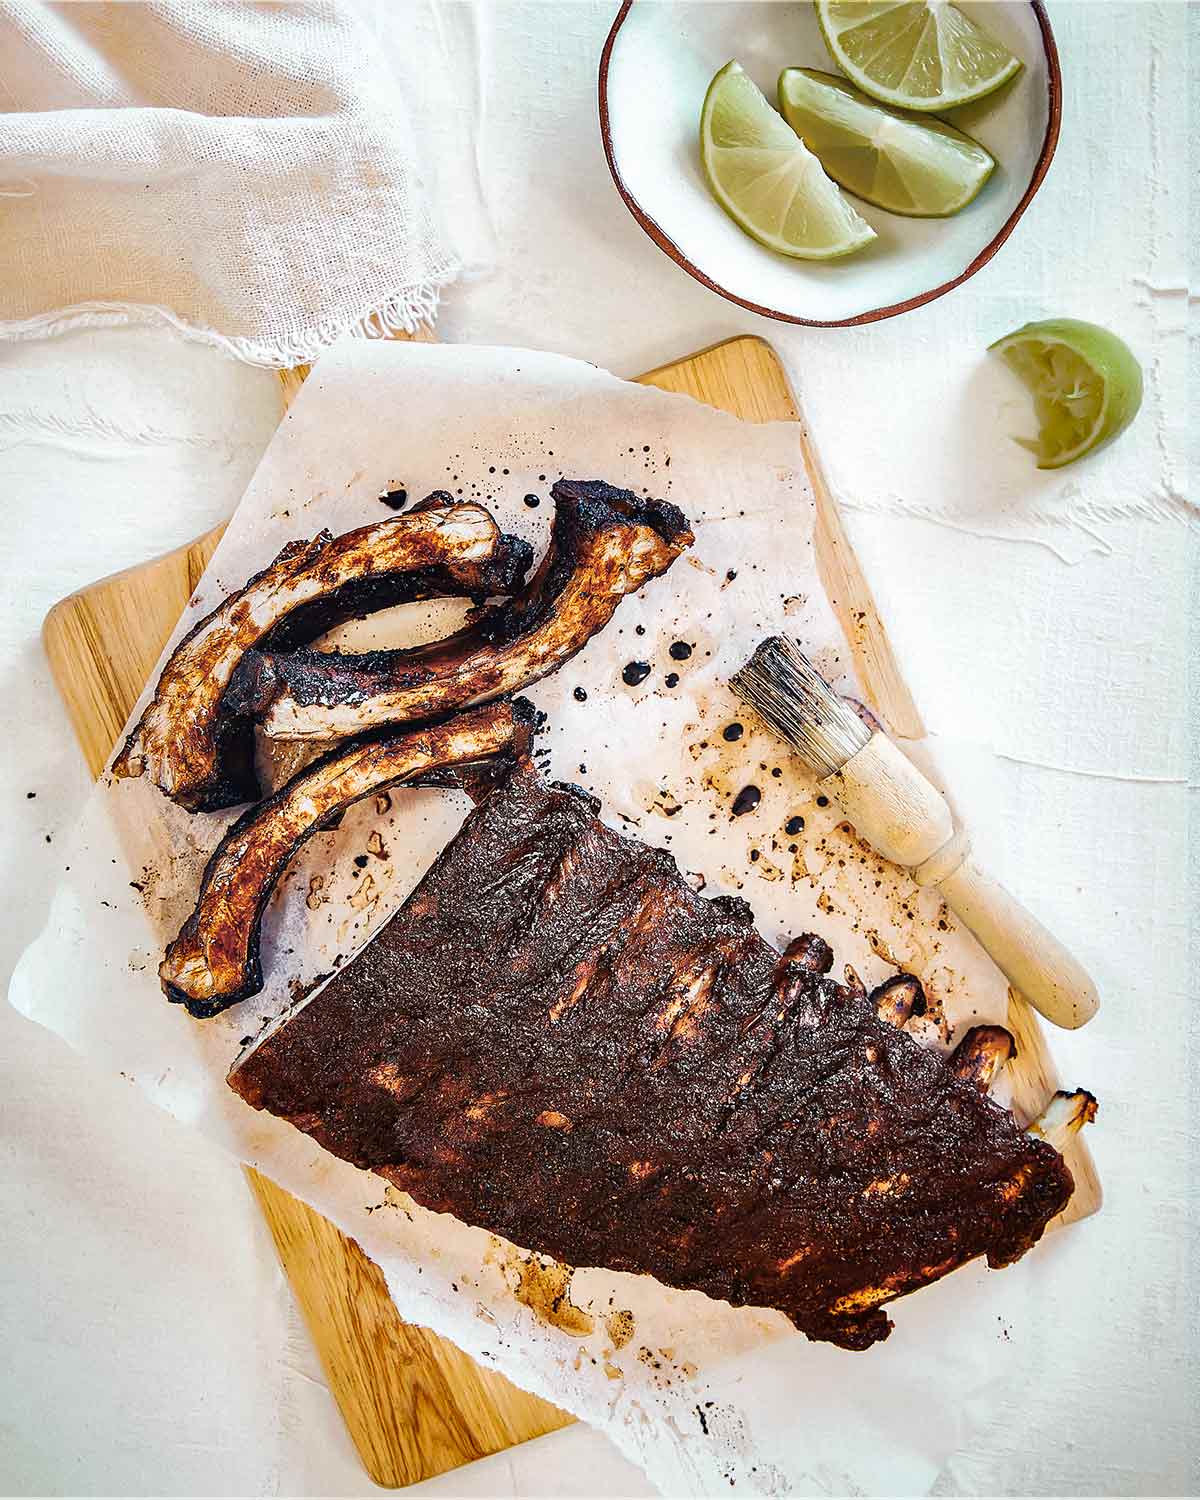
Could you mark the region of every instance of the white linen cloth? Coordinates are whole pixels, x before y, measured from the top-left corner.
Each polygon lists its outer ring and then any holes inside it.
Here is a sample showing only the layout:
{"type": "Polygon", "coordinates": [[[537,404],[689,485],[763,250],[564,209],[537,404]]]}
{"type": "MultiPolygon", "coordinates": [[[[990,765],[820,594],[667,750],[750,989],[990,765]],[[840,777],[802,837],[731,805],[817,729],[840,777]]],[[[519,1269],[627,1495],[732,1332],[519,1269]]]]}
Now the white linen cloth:
{"type": "Polygon", "coordinates": [[[42,337],[71,327],[160,320],[252,363],[284,367],[306,362],[346,331],[413,330],[434,317],[440,290],[457,272],[435,229],[400,91],[368,29],[342,4],[311,0],[275,5],[186,0],[105,4],[9,0],[0,6],[0,195],[0,338],[42,337]]]}

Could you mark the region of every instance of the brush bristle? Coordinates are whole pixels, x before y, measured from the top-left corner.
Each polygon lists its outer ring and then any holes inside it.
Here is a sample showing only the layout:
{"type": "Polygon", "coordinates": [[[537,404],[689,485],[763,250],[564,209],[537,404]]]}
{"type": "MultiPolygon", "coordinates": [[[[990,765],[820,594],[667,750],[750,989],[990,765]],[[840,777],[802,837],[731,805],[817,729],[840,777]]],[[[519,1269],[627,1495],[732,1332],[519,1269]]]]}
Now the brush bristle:
{"type": "Polygon", "coordinates": [[[777,636],[763,641],[746,664],[732,677],[733,690],[796,750],[820,780],[832,774],[868,743],[871,732],[855,712],[835,693],[791,639],[777,636]]]}

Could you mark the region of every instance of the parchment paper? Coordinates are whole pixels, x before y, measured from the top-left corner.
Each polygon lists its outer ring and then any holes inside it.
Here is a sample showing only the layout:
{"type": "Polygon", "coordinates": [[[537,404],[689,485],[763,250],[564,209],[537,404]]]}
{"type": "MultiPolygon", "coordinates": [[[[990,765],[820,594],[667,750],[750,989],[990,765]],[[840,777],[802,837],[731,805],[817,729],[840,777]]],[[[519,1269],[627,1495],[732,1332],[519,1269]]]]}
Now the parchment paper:
{"type": "MultiPolygon", "coordinates": [[[[380,1263],[402,1315],[450,1337],[479,1360],[600,1427],[668,1493],[924,1493],[979,1414],[995,1361],[997,1317],[1019,1318],[1024,1299],[1021,1270],[999,1282],[974,1266],[898,1305],[893,1339],[861,1356],[805,1341],[780,1314],[735,1309],[640,1278],[590,1268],[568,1273],[449,1217],[430,1213],[233,1096],[223,1079],[238,1051],[291,1002],[296,988],[352,954],[397,907],[462,819],[466,801],[452,794],[399,790],[382,816],[372,798],[304,848],[273,899],[264,930],[265,991],[215,1020],[199,1024],[163,1000],[155,972],[161,950],[192,903],[203,862],[228,819],[182,814],[146,782],[104,780],[91,800],[43,935],[24,955],[11,987],[13,1004],[326,1214],[380,1263]]],[[[902,965],[920,974],[933,1003],[923,1039],[944,1046],[968,1024],[1004,1018],[1006,987],[996,970],[935,898],[862,848],[783,748],[739,710],[724,682],[763,635],[785,626],[846,690],[848,654],[815,574],[812,501],[792,424],[754,426],[564,358],[520,350],[348,342],[321,361],[276,434],[177,633],[295,538],[386,518],[380,494],[404,486],[413,500],[438,487],[487,503],[503,526],[545,546],[554,477],[600,478],[675,501],[695,523],[696,547],[665,576],[623,603],[609,628],[559,674],[529,693],[550,718],[541,738],[553,777],[581,782],[603,799],[605,817],[623,831],[668,848],[706,894],[740,891],[773,942],[815,928],[872,985],[902,965]],[[733,818],[732,800],[748,784],[763,794],[754,811],[733,818]],[[647,661],[651,673],[634,688],[621,679],[628,661],[647,661]],[[692,645],[686,661],[670,657],[673,641],[692,645]]],[[[362,644],[402,644],[452,624],[457,606],[410,606],[337,633],[362,644]]]]}

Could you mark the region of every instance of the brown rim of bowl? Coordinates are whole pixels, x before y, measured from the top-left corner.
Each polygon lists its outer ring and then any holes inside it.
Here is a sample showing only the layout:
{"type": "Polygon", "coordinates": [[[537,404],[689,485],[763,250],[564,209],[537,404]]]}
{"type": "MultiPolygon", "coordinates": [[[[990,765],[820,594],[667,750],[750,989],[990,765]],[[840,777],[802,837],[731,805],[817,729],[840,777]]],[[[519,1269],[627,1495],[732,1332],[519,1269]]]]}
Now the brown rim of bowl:
{"type": "Polygon", "coordinates": [[[617,165],[612,142],[608,97],[609,66],[616,38],[635,1],[623,0],[604,44],[600,60],[598,90],[600,129],[605,155],[614,184],[630,213],[657,246],[702,285],[735,304],[776,321],[811,327],[838,327],[857,326],[892,317],[924,305],[955,289],[986,265],[1006,241],[1043,182],[1057,147],[1061,125],[1062,103],[1061,71],[1056,44],[1043,0],[1028,0],[1039,27],[1048,71],[1048,119],[1041,150],[1026,191],[1000,230],[957,276],[915,297],[843,319],[819,320],[792,315],[751,302],[722,287],[688,259],[660,225],[646,213],[628,189],[617,165]]]}

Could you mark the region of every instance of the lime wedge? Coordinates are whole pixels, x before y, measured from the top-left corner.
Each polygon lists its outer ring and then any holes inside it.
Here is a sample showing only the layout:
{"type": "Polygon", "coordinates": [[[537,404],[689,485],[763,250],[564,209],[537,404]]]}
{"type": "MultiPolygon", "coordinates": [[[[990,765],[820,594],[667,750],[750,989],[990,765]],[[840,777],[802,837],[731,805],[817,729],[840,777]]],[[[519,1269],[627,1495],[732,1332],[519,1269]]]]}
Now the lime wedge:
{"type": "Polygon", "coordinates": [[[784,118],[820,160],[827,174],[844,188],[871,203],[896,214],[918,217],[947,217],[973,201],[995,166],[994,158],[972,138],[938,119],[913,117],[872,101],[845,80],[813,69],[789,67],[780,76],[777,93],[784,118]]]}
{"type": "Polygon", "coordinates": [[[822,260],[848,255],[875,239],[875,232],[852,207],[822,169],[821,164],[771,106],[737,61],[731,61],[715,75],[706,94],[700,124],[700,156],[708,185],[719,204],[741,228],[765,246],[791,257],[822,260]]]}
{"type": "Polygon", "coordinates": [[[988,346],[1000,354],[1031,391],[1040,431],[1037,441],[1017,440],[1037,455],[1039,469],[1058,469],[1112,442],[1132,421],[1140,406],[1143,392],[1142,369],[1123,339],[1098,324],[1063,318],[1030,323],[988,346]]]}
{"type": "Polygon", "coordinates": [[[1000,87],[1020,69],[1022,62],[948,0],[814,0],[821,29],[834,61],[869,96],[898,107],[922,111],[946,110],[982,97],[1000,87]]]}

